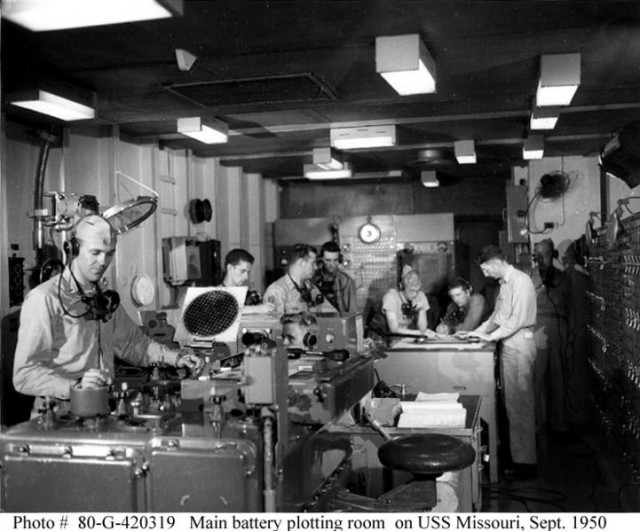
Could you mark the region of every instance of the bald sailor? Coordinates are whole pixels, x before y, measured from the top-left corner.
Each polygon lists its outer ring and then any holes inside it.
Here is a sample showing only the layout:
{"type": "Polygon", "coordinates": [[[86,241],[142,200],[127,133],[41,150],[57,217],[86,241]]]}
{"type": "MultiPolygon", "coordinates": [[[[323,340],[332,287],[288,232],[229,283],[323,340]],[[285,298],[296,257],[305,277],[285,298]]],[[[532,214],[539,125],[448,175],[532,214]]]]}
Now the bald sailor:
{"type": "Polygon", "coordinates": [[[153,341],[143,333],[119,304],[119,295],[114,291],[104,289],[103,278],[115,254],[117,242],[117,234],[108,221],[98,215],[90,215],[78,221],[65,244],[65,251],[69,256],[69,263],[62,273],[51,278],[28,293],[22,307],[14,365],[13,382],[17,391],[37,397],[32,412],[32,417],[41,406],[43,397],[55,398],[57,411],[60,415],[69,411],[70,387],[94,388],[110,384],[114,377],[114,356],[140,367],[161,361],[173,366],[197,369],[202,362],[193,354],[184,354],[153,341]]]}

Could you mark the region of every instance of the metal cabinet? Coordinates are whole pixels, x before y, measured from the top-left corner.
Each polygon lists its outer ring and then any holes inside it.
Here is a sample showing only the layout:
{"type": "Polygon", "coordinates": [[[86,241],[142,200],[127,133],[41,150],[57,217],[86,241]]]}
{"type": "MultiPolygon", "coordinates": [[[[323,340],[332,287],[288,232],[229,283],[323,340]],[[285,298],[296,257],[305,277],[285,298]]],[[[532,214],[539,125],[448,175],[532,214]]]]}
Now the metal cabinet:
{"type": "Polygon", "coordinates": [[[421,391],[430,393],[445,392],[458,392],[464,395],[479,395],[483,398],[479,416],[487,424],[489,435],[489,461],[491,482],[498,482],[496,387],[494,358],[495,354],[495,345],[491,343],[487,344],[467,344],[461,343],[457,345],[419,344],[405,348],[394,348],[386,352],[387,357],[376,361],[375,368],[380,378],[390,385],[404,385],[407,391],[414,394],[421,391]]]}

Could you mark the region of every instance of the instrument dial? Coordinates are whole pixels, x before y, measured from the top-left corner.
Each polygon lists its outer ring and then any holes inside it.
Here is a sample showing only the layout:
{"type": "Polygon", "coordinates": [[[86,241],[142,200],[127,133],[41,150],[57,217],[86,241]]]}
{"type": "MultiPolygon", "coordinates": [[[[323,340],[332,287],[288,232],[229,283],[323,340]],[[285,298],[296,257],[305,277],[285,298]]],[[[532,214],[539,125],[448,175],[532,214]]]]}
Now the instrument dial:
{"type": "Polygon", "coordinates": [[[376,242],[380,239],[381,235],[381,231],[379,227],[371,222],[367,222],[361,226],[358,232],[358,236],[363,243],[371,244],[376,242]]]}

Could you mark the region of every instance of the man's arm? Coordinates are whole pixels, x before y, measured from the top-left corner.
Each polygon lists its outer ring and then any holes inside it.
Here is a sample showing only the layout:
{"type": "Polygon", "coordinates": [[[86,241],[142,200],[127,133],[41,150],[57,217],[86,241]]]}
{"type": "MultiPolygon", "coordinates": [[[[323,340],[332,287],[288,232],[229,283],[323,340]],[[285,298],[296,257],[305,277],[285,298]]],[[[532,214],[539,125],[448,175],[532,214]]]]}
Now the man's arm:
{"type": "Polygon", "coordinates": [[[536,304],[536,293],[532,281],[527,277],[523,277],[523,279],[513,286],[509,293],[509,297],[502,300],[503,304],[497,317],[497,322],[498,328],[489,334],[492,341],[497,341],[509,337],[525,326],[532,325],[535,323],[536,304]],[[533,315],[531,322],[526,321],[531,312],[533,315]]]}
{"type": "Polygon", "coordinates": [[[456,323],[454,318],[454,314],[458,307],[454,302],[450,302],[447,308],[444,316],[442,317],[440,325],[444,325],[447,330],[455,331],[455,325],[456,323]]]}
{"type": "Polygon", "coordinates": [[[273,306],[274,310],[273,311],[277,314],[281,314],[285,313],[285,302],[286,296],[284,291],[277,284],[273,283],[268,286],[263,298],[265,302],[273,306]]]}
{"type": "Polygon", "coordinates": [[[488,319],[481,324],[474,330],[473,329],[473,334],[478,334],[482,335],[484,334],[488,334],[492,332],[498,328],[498,326],[495,322],[496,310],[490,315],[488,319]]]}
{"type": "Polygon", "coordinates": [[[260,314],[271,313],[275,311],[275,305],[267,302],[264,302],[259,304],[253,305],[244,305],[242,312],[243,315],[256,314],[260,314]]]}
{"type": "Polygon", "coordinates": [[[70,393],[69,389],[79,375],[67,374],[52,363],[56,355],[53,346],[53,337],[54,325],[51,318],[55,313],[55,309],[49,297],[38,291],[33,291],[26,297],[21,310],[20,325],[14,363],[13,382],[15,389],[24,394],[36,396],[52,396],[63,399],[68,399],[70,393]]]}
{"type": "Polygon", "coordinates": [[[469,309],[463,322],[454,327],[455,331],[471,331],[478,327],[485,312],[486,308],[486,302],[483,296],[478,294],[470,297],[469,304],[469,309]]]}
{"type": "Polygon", "coordinates": [[[418,329],[421,334],[427,334],[431,331],[428,330],[428,323],[427,312],[430,307],[428,300],[424,292],[419,292],[419,293],[415,300],[413,305],[417,309],[418,313],[418,317],[417,322],[418,329]]]}
{"type": "Polygon", "coordinates": [[[140,328],[135,324],[123,308],[119,307],[113,317],[114,321],[113,326],[114,341],[113,346],[115,355],[137,366],[147,366],[151,363],[163,363],[173,366],[195,369],[201,365],[201,360],[194,354],[183,355],[179,350],[173,349],[152,340],[142,332],[140,328]]]}

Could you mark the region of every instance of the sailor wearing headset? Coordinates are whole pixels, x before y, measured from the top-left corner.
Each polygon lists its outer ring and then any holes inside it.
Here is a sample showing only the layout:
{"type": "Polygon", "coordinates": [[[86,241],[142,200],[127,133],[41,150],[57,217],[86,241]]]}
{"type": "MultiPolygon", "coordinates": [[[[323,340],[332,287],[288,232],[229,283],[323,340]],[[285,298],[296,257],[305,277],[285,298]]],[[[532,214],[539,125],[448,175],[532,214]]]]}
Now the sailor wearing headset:
{"type": "MultiPolygon", "coordinates": [[[[63,272],[30,291],[26,297],[21,312],[19,333],[15,356],[13,380],[16,390],[27,395],[56,398],[58,402],[56,409],[59,414],[69,412],[70,387],[74,385],[84,388],[95,388],[112,383],[114,376],[114,356],[136,365],[146,366],[153,362],[162,362],[178,367],[197,369],[202,363],[196,355],[182,353],[155,342],[143,334],[119,303],[119,295],[113,290],[103,291],[100,284],[116,252],[117,235],[110,223],[100,215],[90,215],[79,219],[64,247],[71,260],[63,272]]],[[[32,415],[36,415],[42,404],[42,397],[35,402],[32,415]]]]}

